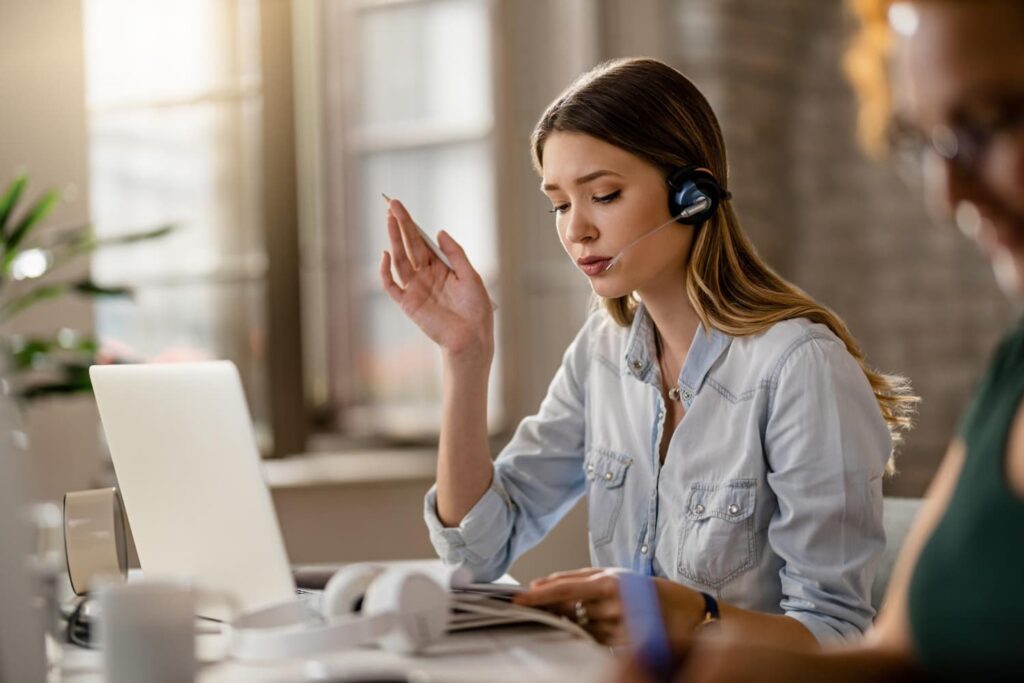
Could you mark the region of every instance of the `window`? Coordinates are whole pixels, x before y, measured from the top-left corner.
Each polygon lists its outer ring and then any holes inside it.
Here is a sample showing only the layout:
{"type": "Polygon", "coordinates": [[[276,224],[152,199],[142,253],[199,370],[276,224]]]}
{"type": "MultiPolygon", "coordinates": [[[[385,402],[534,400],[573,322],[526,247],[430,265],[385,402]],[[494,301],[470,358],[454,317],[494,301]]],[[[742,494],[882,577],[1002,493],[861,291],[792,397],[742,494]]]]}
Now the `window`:
{"type": "Polygon", "coordinates": [[[170,223],[177,227],[168,238],[97,253],[92,261],[96,280],[136,286],[135,301],[100,301],[95,310],[99,337],[124,345],[138,361],[167,356],[229,358],[238,365],[265,451],[270,448],[266,350],[266,257],[261,219],[261,141],[260,18],[257,0],[177,0],[173,2],[140,2],[136,0],[84,0],[87,101],[89,116],[91,211],[100,237],[170,223]]]}
{"type": "MultiPolygon", "coordinates": [[[[325,272],[327,323],[326,366],[330,368],[330,392],[335,425],[346,432],[415,439],[436,435],[441,415],[441,366],[439,351],[402,313],[380,288],[377,272],[381,251],[387,247],[382,192],[401,199],[428,234],[443,227],[462,243],[496,301],[498,280],[492,45],[493,4],[485,0],[423,0],[379,1],[338,0],[327,4],[323,54],[325,206],[323,236],[327,253],[325,272]]],[[[495,429],[501,422],[501,373],[497,361],[492,374],[489,420],[495,429]]]]}

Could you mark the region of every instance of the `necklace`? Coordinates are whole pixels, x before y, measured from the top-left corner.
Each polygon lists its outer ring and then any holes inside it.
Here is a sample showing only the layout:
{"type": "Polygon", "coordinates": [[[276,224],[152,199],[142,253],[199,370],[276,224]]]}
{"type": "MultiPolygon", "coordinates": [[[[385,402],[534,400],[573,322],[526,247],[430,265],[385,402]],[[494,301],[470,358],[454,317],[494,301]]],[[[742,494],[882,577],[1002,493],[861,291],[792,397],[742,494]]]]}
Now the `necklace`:
{"type": "MultiPolygon", "coordinates": [[[[655,327],[655,342],[658,361],[663,383],[667,386],[669,382],[669,374],[666,369],[663,351],[663,346],[661,342],[660,332],[655,327]]],[[[670,400],[675,401],[680,401],[681,393],[678,385],[674,385],[667,389],[667,395],[670,400]]]]}

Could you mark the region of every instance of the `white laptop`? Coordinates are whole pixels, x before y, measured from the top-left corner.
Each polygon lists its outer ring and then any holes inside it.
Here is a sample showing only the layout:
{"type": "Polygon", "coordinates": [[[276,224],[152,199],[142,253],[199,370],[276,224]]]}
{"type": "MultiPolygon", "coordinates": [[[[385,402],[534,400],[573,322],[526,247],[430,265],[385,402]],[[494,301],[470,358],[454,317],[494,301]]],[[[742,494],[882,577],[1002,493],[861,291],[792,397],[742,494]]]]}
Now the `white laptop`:
{"type": "MultiPolygon", "coordinates": [[[[294,598],[295,586],[271,497],[263,478],[253,429],[237,369],[228,361],[194,363],[92,366],[90,373],[105,434],[144,576],[188,578],[201,587],[232,593],[246,610],[294,598]]],[[[225,617],[221,609],[204,616],[225,617]]]]}

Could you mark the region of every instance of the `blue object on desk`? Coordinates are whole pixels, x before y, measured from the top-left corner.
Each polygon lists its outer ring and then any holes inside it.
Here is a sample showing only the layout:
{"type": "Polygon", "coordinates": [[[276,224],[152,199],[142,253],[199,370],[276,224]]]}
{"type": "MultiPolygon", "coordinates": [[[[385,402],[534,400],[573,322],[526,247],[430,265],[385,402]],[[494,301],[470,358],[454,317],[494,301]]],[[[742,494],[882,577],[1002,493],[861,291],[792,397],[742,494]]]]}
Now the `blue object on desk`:
{"type": "Polygon", "coordinates": [[[619,588],[628,634],[639,663],[658,681],[669,681],[674,671],[674,663],[653,578],[631,572],[619,574],[619,588]]]}

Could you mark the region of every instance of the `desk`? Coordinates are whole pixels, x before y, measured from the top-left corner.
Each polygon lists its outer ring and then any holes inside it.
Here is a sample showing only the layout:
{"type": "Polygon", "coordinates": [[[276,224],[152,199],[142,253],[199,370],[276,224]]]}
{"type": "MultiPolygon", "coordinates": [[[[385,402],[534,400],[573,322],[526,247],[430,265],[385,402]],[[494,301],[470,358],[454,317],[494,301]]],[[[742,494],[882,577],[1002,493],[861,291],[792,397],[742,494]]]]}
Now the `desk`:
{"type": "MultiPolygon", "coordinates": [[[[197,683],[293,683],[309,681],[331,681],[330,674],[416,672],[424,683],[530,682],[535,683],[562,681],[599,681],[607,678],[613,658],[608,649],[559,631],[528,625],[489,629],[452,634],[417,657],[406,657],[371,648],[363,648],[304,659],[293,659],[259,665],[222,661],[203,666],[196,679],[197,683]]],[[[68,646],[64,651],[63,675],[50,683],[103,683],[100,652],[68,646]]],[[[207,661],[217,659],[224,648],[224,637],[220,635],[201,635],[196,639],[200,658],[207,661]]]]}

